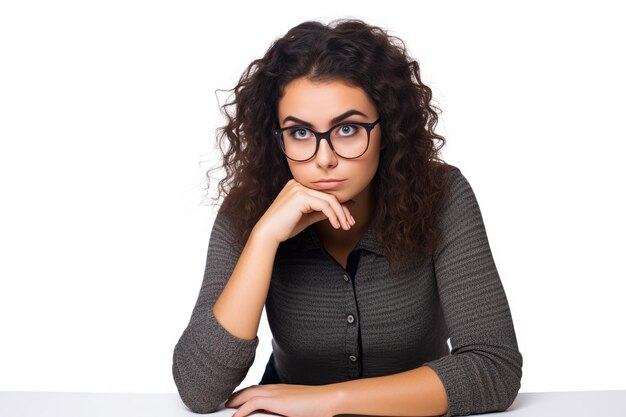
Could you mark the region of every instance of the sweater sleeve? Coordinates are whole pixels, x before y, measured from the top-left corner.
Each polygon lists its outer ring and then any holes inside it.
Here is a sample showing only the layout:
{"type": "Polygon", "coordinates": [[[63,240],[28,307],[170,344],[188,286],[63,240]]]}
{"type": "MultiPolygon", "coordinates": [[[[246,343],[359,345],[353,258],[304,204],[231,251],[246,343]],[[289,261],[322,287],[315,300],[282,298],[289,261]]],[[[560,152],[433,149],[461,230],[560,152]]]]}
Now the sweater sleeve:
{"type": "Polygon", "coordinates": [[[240,243],[235,243],[227,219],[220,209],[214,222],[209,243],[203,280],[198,297],[189,322],[174,348],[172,370],[173,378],[182,401],[192,412],[205,414],[215,412],[219,405],[227,400],[229,396],[245,377],[254,360],[259,341],[258,336],[251,340],[239,338],[227,331],[216,319],[213,313],[213,306],[220,295],[237,263],[243,248],[240,243]]]}
{"type": "Polygon", "coordinates": [[[452,166],[449,187],[449,198],[444,204],[441,214],[442,239],[433,257],[434,267],[440,299],[449,333],[452,349],[450,354],[424,364],[432,368],[443,382],[448,398],[448,410],[445,417],[507,410],[516,397],[521,383],[523,358],[519,351],[513,323],[508,303],[490,248],[480,209],[475,195],[468,181],[457,167],[452,166]]]}

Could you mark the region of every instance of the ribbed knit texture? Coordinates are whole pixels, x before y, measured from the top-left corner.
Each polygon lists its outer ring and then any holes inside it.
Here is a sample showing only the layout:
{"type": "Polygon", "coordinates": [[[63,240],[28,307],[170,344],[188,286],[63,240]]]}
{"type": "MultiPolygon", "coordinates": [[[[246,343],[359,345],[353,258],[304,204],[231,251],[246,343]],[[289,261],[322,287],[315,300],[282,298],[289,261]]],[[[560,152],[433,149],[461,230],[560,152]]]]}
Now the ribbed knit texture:
{"type": "MultiPolygon", "coordinates": [[[[372,227],[368,227],[354,250],[360,253],[355,277],[350,276],[325,249],[311,226],[278,247],[265,307],[271,332],[275,370],[283,383],[319,385],[402,372],[424,365],[431,367],[441,379],[448,395],[447,417],[506,410],[519,392],[522,373],[522,356],[519,350],[507,299],[493,259],[478,203],[470,184],[458,168],[451,165],[450,192],[439,219],[442,230],[442,240],[434,256],[411,259],[400,272],[392,273],[372,227]]],[[[190,320],[174,349],[172,371],[182,401],[195,413],[215,412],[245,377],[254,360],[259,339],[245,340],[230,334],[213,316],[212,307],[226,285],[243,249],[232,234],[227,216],[219,210],[211,233],[203,282],[190,320]]]]}

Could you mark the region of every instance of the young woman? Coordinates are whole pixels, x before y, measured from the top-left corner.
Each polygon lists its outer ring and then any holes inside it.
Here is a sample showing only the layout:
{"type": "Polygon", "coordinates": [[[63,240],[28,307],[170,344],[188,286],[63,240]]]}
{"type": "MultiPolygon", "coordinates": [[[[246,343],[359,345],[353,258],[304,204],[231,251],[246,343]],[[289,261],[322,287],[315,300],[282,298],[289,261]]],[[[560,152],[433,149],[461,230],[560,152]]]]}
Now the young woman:
{"type": "Polygon", "coordinates": [[[232,415],[243,417],[257,410],[288,416],[325,417],[341,414],[392,416],[463,415],[508,409],[519,391],[523,365],[507,300],[491,253],[479,206],[470,184],[458,168],[440,160],[434,140],[446,140],[433,132],[437,119],[431,90],[421,82],[418,63],[407,56],[405,44],[382,29],[352,18],[329,23],[304,22],[273,43],[263,58],[252,62],[235,88],[235,111],[222,131],[231,145],[225,153],[220,145],[227,175],[218,186],[226,194],[211,231],[203,283],[190,320],[174,349],[172,371],[181,399],[193,412],[210,413],[222,405],[239,409],[232,415]],[[257,331],[264,306],[272,333],[272,352],[260,384],[233,393],[253,364],[258,343],[257,331]]]}

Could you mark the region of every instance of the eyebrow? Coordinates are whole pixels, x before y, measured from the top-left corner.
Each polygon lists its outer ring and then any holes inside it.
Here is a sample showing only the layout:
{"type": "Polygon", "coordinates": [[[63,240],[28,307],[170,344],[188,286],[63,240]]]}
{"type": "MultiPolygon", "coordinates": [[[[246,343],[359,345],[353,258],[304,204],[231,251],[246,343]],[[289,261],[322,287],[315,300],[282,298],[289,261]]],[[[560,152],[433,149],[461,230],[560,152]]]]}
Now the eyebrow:
{"type": "MultiPolygon", "coordinates": [[[[363,116],[368,117],[367,115],[355,109],[351,109],[337,116],[331,120],[331,124],[333,125],[346,118],[350,116],[355,114],[363,116]]],[[[306,121],[297,118],[293,116],[288,116],[283,120],[283,124],[289,121],[293,121],[309,127],[313,128],[312,124],[306,121]]]]}

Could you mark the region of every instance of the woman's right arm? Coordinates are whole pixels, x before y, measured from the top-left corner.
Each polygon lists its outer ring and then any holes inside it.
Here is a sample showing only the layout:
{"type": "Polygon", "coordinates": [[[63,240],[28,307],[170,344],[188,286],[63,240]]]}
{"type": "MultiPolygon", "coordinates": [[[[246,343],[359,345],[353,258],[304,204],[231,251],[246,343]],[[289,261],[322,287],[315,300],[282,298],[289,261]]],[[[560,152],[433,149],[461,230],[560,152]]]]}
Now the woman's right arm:
{"type": "Polygon", "coordinates": [[[224,402],[245,377],[254,360],[258,341],[257,332],[269,289],[274,262],[279,244],[299,233],[311,224],[323,220],[330,220],[334,227],[349,230],[349,208],[354,202],[340,203],[335,196],[305,187],[294,180],[290,180],[254,227],[244,247],[237,240],[233,234],[228,215],[220,209],[216,217],[211,234],[202,286],[189,323],[174,348],[172,372],[181,400],[195,413],[210,413],[216,411],[219,405],[224,402]]]}
{"type": "Polygon", "coordinates": [[[257,332],[271,277],[272,267],[278,245],[273,239],[267,239],[259,230],[253,230],[244,248],[235,242],[227,217],[220,211],[216,217],[211,234],[202,286],[189,323],[174,348],[172,370],[175,383],[182,401],[195,413],[213,413],[243,380],[254,360],[258,341],[257,332]]]}

